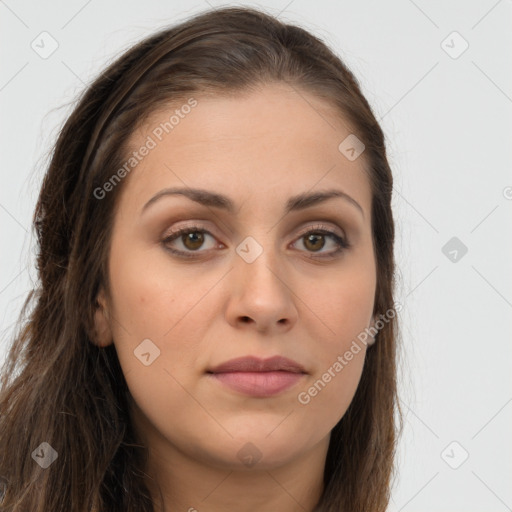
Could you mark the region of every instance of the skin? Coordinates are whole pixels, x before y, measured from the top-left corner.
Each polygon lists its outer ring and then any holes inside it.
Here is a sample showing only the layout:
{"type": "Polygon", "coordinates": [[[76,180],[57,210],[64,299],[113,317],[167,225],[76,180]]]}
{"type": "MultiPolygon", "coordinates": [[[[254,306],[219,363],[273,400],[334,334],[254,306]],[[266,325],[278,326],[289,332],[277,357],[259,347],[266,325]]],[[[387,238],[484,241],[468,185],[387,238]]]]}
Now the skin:
{"type": "MultiPolygon", "coordinates": [[[[344,416],[360,380],[366,346],[306,405],[299,403],[297,395],[311,387],[350,347],[357,335],[372,325],[376,274],[371,228],[371,190],[362,157],[350,162],[337,147],[352,131],[323,100],[283,84],[271,84],[251,93],[228,98],[194,96],[199,102],[120,184],[123,188],[115,214],[109,259],[110,296],[101,288],[96,316],[97,345],[114,344],[133,399],[131,413],[136,431],[150,451],[147,484],[157,505],[166,511],[311,511],[322,493],[324,466],[332,427],[344,416]],[[263,358],[281,354],[302,364],[307,372],[295,386],[275,396],[264,398],[242,395],[211,379],[205,371],[221,363],[247,354],[263,358]],[[235,204],[234,214],[200,204],[180,195],[162,197],[141,214],[142,206],[160,190],[170,187],[201,188],[227,195],[235,204]],[[282,215],[289,196],[333,188],[344,191],[359,203],[364,213],[343,199],[336,197],[303,210],[282,215]],[[193,254],[194,258],[181,258],[166,251],[163,241],[171,231],[193,224],[207,230],[203,243],[189,243],[181,236],[166,245],[193,254]],[[352,246],[328,259],[318,256],[333,254],[337,243],[327,235],[309,246],[305,234],[320,224],[348,240],[352,246]],[[248,235],[254,238],[264,251],[250,264],[235,251],[248,235]],[[161,352],[147,367],[133,353],[143,339],[150,339],[161,352]],[[251,453],[246,443],[252,443],[261,458],[250,468],[236,454],[251,453]]],[[[154,128],[175,111],[176,105],[156,112],[131,138],[132,148],[140,147],[154,128]]]]}

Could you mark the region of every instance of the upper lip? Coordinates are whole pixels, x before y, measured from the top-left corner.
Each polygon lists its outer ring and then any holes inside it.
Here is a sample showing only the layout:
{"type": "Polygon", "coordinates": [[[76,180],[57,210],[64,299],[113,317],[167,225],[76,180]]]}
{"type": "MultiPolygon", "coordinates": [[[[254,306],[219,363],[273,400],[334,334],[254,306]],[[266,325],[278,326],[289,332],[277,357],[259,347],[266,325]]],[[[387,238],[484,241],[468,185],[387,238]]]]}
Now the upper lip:
{"type": "Polygon", "coordinates": [[[244,372],[259,372],[282,371],[297,373],[306,373],[304,367],[295,361],[285,357],[279,356],[274,356],[266,359],[262,359],[252,356],[247,356],[229,360],[207,371],[211,373],[244,372]]]}

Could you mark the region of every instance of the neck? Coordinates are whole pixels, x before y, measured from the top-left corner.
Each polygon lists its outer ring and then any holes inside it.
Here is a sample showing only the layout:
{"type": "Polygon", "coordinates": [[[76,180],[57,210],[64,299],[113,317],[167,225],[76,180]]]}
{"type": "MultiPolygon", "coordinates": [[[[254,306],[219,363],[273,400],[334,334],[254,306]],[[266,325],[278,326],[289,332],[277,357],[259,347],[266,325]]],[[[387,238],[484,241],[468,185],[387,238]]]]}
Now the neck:
{"type": "Polygon", "coordinates": [[[156,446],[149,449],[148,476],[146,483],[152,496],[156,512],[224,512],[228,510],[236,510],[240,512],[312,512],[319,500],[323,490],[323,473],[328,444],[328,438],[309,452],[281,466],[262,470],[248,469],[242,470],[221,468],[193,459],[172,447],[163,448],[156,446]]]}

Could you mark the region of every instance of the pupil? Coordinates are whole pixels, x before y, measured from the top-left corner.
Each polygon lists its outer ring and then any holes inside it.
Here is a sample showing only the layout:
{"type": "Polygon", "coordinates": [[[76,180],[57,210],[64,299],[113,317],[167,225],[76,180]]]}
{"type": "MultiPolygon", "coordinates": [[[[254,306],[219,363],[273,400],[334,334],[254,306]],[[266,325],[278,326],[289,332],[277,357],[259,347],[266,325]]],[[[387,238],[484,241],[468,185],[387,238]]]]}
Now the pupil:
{"type": "MultiPolygon", "coordinates": [[[[324,235],[316,235],[312,234],[307,237],[307,243],[313,242],[313,245],[315,245],[315,241],[318,241],[324,235]]],[[[320,249],[323,247],[323,243],[318,247],[318,244],[316,248],[321,248],[320,249]]],[[[315,248],[314,246],[313,249],[315,248]]]]}
{"type": "Polygon", "coordinates": [[[199,248],[202,244],[203,240],[202,241],[203,236],[201,233],[195,232],[193,233],[189,233],[185,235],[186,239],[184,243],[188,248],[195,249],[199,248]],[[186,242],[190,242],[192,245],[192,247],[188,246],[186,242]]]}

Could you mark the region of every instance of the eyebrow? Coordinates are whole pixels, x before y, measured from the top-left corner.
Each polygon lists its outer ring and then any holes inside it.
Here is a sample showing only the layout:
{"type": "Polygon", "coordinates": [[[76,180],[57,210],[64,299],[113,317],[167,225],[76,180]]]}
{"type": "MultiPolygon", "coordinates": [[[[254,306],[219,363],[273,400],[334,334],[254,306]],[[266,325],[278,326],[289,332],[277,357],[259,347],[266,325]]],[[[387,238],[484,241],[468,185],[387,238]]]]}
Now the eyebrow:
{"type": "MultiPolygon", "coordinates": [[[[163,189],[153,196],[143,207],[141,211],[141,215],[153,204],[163,197],[174,195],[182,195],[196,202],[205,206],[222,209],[234,215],[235,209],[235,203],[228,197],[221,194],[203,189],[193,188],[182,188],[176,187],[163,189]]],[[[333,189],[328,190],[309,193],[305,192],[289,198],[285,206],[284,215],[290,212],[303,210],[333,198],[341,198],[358,209],[364,218],[364,211],[360,204],[349,195],[341,190],[333,189]]]]}

